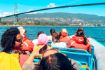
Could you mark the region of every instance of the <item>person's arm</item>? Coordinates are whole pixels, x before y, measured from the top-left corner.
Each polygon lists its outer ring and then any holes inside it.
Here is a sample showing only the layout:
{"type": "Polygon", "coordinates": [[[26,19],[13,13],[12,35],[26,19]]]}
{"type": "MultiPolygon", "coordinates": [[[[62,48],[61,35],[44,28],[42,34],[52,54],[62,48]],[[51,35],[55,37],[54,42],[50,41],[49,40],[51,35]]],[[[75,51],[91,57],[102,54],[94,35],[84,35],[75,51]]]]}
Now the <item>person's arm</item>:
{"type": "Polygon", "coordinates": [[[29,64],[33,62],[34,58],[39,57],[42,55],[38,53],[40,52],[39,51],[33,50],[29,57],[25,62],[25,63],[29,64]]]}
{"type": "Polygon", "coordinates": [[[41,54],[39,54],[39,50],[41,49],[36,50],[38,51],[34,50],[33,50],[29,57],[25,62],[22,67],[22,70],[33,70],[31,69],[35,68],[34,61],[33,63],[34,58],[41,56],[41,54]]]}

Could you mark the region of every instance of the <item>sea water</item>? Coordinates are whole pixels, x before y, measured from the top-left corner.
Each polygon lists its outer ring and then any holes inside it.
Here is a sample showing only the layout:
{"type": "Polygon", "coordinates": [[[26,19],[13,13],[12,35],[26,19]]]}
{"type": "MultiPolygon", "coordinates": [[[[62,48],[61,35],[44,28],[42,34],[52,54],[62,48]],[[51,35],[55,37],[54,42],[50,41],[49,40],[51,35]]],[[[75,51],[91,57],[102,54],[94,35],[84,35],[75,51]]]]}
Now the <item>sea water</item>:
{"type": "MultiPolygon", "coordinates": [[[[50,35],[50,29],[53,28],[58,32],[60,32],[62,28],[66,28],[68,32],[69,35],[74,35],[76,31],[78,28],[79,27],[62,26],[24,26],[24,28],[25,28],[27,32],[27,36],[32,40],[36,38],[37,38],[37,34],[39,31],[43,31],[44,32],[48,35],[50,35]]],[[[102,44],[105,45],[105,27],[83,27],[86,37],[92,37],[93,38],[102,44]]],[[[0,39],[1,41],[1,37],[5,30],[11,27],[14,27],[12,26],[0,26],[0,39]]]]}

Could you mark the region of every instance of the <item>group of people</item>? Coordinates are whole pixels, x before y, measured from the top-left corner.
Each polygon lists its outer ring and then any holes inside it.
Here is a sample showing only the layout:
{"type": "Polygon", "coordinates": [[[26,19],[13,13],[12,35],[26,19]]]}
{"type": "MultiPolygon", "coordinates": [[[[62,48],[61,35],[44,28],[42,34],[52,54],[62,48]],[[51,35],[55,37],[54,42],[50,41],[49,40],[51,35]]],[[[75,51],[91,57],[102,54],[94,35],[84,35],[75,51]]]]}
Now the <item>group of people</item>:
{"type": "MultiPolygon", "coordinates": [[[[72,64],[71,60],[68,59],[64,54],[60,53],[58,49],[55,49],[49,46],[48,44],[48,40],[49,40],[47,36],[44,32],[39,32],[37,36],[39,38],[36,41],[36,43],[32,43],[34,42],[28,38],[27,38],[25,29],[22,27],[12,27],[8,29],[3,33],[3,34],[1,38],[1,43],[2,51],[0,53],[0,70],[76,70],[72,64]],[[32,61],[36,58],[40,58],[40,61],[36,64],[32,61]]],[[[64,36],[60,36],[61,42],[64,37],[66,38],[67,33],[65,33],[65,30],[64,28],[64,33],[60,33],[62,34],[60,35],[64,34],[62,35],[64,36]]],[[[52,39],[53,41],[53,37],[52,35],[52,39]]],[[[59,36],[59,33],[57,33],[58,34],[59,36]]]]}
{"type": "Polygon", "coordinates": [[[91,52],[91,47],[90,43],[88,39],[85,35],[83,28],[79,27],[81,28],[78,28],[76,32],[73,36],[69,36],[67,30],[66,29],[62,29],[61,32],[56,32],[55,29],[51,29],[50,32],[50,33],[52,37],[52,45],[51,43],[52,47],[57,48],[76,48],[85,50],[89,52],[91,52]]]}
{"type": "Polygon", "coordinates": [[[53,44],[60,42],[65,42],[66,48],[72,48],[70,47],[83,49],[89,51],[90,49],[90,45],[88,40],[85,36],[83,30],[84,29],[79,28],[76,33],[73,37],[69,37],[66,29],[62,29],[61,32],[56,32],[55,29],[51,29],[50,31],[51,35],[49,38],[43,31],[38,32],[37,37],[37,39],[33,40],[33,41],[29,39],[26,35],[26,30],[22,27],[12,27],[8,29],[3,33],[3,34],[1,38],[1,46],[3,49],[0,53],[0,70],[79,70],[73,66],[72,61],[67,58],[68,57],[61,53],[60,53],[58,49],[54,49],[53,45],[49,46],[48,43],[49,40],[51,40],[53,44]],[[40,61],[36,64],[32,61],[36,58],[40,58],[40,61]]]}

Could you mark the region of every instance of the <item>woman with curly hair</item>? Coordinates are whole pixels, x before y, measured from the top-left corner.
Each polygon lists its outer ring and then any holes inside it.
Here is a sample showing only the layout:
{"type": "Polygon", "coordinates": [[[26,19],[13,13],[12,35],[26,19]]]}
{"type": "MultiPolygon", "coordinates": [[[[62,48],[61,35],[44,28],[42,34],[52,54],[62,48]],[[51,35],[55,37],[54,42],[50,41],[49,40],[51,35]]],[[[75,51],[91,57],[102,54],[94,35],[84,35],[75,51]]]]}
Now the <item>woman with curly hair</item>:
{"type": "Polygon", "coordinates": [[[22,43],[21,44],[22,38],[22,36],[21,36],[19,31],[16,27],[12,28],[14,27],[7,29],[3,34],[1,38],[1,46],[3,49],[0,53],[0,70],[21,70],[21,67],[19,61],[19,54],[15,52],[17,51],[14,50],[14,48],[19,48],[20,47],[22,43]]]}

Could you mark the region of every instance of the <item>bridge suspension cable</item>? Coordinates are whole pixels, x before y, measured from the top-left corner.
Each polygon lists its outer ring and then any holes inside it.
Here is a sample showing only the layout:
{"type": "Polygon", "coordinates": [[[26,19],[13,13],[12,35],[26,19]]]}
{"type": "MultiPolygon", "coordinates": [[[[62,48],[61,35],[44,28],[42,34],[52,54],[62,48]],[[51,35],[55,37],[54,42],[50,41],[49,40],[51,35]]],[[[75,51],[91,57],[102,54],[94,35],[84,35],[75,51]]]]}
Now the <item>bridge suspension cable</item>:
{"type": "Polygon", "coordinates": [[[44,8],[36,10],[32,10],[27,12],[24,12],[15,14],[3,17],[0,18],[4,18],[14,16],[18,16],[19,15],[28,13],[41,11],[54,9],[65,8],[72,7],[76,7],[89,6],[101,5],[105,5],[105,2],[100,2],[102,3],[96,3],[84,4],[72,5],[68,5],[55,7],[49,8],[44,8]]]}

